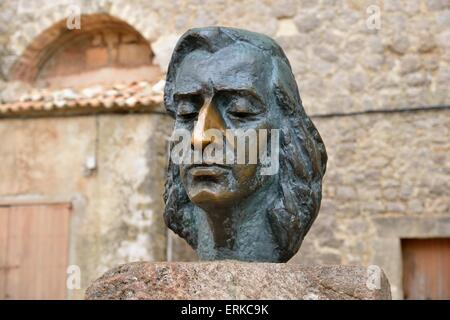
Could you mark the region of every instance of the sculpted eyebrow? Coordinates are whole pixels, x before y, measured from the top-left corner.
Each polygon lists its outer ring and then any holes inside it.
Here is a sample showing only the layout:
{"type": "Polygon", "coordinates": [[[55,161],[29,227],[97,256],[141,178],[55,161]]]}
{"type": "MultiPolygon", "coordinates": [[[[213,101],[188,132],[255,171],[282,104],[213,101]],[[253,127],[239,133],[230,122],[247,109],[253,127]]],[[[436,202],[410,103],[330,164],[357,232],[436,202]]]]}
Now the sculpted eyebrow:
{"type": "Polygon", "coordinates": [[[173,94],[174,98],[188,98],[190,97],[199,95],[202,92],[199,90],[195,91],[182,91],[176,92],[173,94]]]}
{"type": "Polygon", "coordinates": [[[227,89],[219,90],[218,93],[222,93],[220,92],[227,93],[238,93],[242,95],[248,95],[254,98],[259,102],[264,104],[263,98],[259,96],[254,90],[246,88],[239,88],[237,89],[227,89]]]}

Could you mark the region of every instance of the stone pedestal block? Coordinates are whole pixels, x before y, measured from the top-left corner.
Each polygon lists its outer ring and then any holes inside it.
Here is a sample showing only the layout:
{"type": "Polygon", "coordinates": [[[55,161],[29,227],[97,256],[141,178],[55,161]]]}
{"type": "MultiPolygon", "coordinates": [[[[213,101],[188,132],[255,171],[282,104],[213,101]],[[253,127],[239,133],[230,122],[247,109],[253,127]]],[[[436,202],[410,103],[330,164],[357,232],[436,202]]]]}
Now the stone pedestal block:
{"type": "Polygon", "coordinates": [[[86,291],[86,299],[374,299],[391,299],[390,286],[386,277],[381,269],[374,267],[368,268],[357,266],[305,266],[294,264],[268,263],[250,263],[234,261],[216,261],[212,262],[139,262],[122,265],[110,270],[92,284],[86,291]]]}

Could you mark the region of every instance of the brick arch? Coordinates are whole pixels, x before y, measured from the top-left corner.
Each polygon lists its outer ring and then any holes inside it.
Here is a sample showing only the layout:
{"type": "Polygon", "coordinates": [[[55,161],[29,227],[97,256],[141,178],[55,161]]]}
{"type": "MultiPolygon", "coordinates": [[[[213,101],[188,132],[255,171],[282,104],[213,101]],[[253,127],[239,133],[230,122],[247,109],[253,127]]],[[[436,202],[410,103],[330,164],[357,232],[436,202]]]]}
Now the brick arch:
{"type": "Polygon", "coordinates": [[[35,81],[41,69],[52,56],[67,44],[88,33],[106,29],[112,31],[127,31],[136,34],[143,41],[148,42],[135,28],[126,22],[120,19],[107,14],[90,14],[81,16],[81,29],[68,29],[66,25],[67,19],[65,18],[55,23],[46,29],[33,39],[10,69],[9,75],[9,79],[31,83],[35,81]]]}

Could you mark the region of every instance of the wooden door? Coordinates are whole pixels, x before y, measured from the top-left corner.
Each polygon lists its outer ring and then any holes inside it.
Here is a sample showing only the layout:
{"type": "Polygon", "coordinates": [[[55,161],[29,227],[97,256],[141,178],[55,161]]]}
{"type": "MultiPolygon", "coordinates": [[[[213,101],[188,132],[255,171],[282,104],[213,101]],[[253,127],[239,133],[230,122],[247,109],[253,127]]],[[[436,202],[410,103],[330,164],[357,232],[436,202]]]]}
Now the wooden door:
{"type": "Polygon", "coordinates": [[[403,263],[403,282],[405,299],[450,299],[450,239],[446,238],[437,238],[435,239],[406,239],[402,240],[403,263]]]}
{"type": "Polygon", "coordinates": [[[5,208],[0,207],[0,300],[5,299],[6,281],[7,254],[8,222],[9,210],[5,208]]]}
{"type": "Polygon", "coordinates": [[[68,256],[68,239],[70,212],[70,204],[52,204],[50,205],[28,205],[22,206],[0,207],[0,299],[64,299],[66,295],[66,272],[68,256]]]}

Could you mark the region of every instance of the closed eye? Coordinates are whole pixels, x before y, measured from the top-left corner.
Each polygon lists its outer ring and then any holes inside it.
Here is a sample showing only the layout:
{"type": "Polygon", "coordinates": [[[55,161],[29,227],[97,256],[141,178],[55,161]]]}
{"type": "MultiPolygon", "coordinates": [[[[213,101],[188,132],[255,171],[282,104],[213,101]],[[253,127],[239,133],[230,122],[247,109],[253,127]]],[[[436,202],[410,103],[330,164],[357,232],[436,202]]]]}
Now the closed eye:
{"type": "Polygon", "coordinates": [[[178,94],[174,96],[177,106],[177,111],[176,116],[178,120],[185,121],[189,121],[193,120],[198,116],[198,112],[203,102],[202,96],[198,94],[178,94]]]}
{"type": "Polygon", "coordinates": [[[242,111],[229,111],[229,113],[232,117],[244,119],[245,118],[249,118],[256,115],[256,114],[252,112],[242,111]]]}
{"type": "Polygon", "coordinates": [[[177,114],[177,117],[181,119],[182,120],[188,121],[189,120],[193,120],[197,117],[198,113],[196,112],[191,112],[187,113],[181,113],[177,114]]]}

